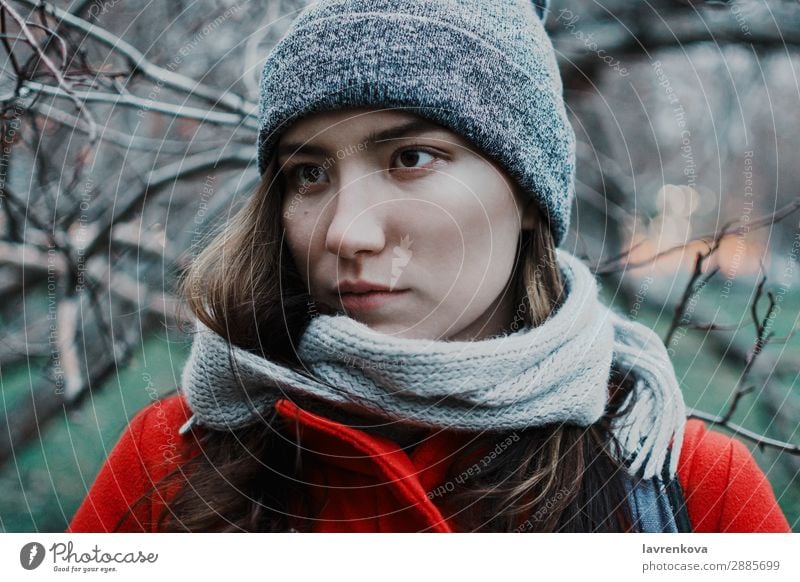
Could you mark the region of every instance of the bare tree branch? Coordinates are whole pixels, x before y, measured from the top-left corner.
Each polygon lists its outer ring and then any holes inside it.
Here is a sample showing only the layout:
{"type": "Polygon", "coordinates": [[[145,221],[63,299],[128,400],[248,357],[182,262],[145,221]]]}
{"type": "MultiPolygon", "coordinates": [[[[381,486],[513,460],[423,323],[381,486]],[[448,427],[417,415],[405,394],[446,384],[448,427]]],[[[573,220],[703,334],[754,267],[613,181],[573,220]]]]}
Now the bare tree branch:
{"type": "Polygon", "coordinates": [[[242,125],[242,119],[239,115],[230,113],[219,113],[200,108],[165,103],[129,95],[120,95],[101,93],[95,91],[67,93],[61,89],[33,81],[26,81],[23,86],[24,89],[60,98],[67,98],[71,100],[80,99],[86,102],[106,103],[111,105],[132,107],[164,114],[179,118],[189,119],[222,125],[227,125],[238,127],[242,125]]]}
{"type": "Polygon", "coordinates": [[[238,115],[240,122],[252,128],[257,128],[257,105],[249,102],[230,91],[221,92],[210,88],[186,76],[159,67],[148,61],[142,53],[130,44],[106,30],[46,2],[35,0],[16,0],[33,8],[40,8],[56,19],[59,25],[66,25],[82,32],[98,41],[125,58],[132,69],[132,74],[139,73],[162,86],[200,98],[213,106],[220,107],[238,115]]]}
{"type": "Polygon", "coordinates": [[[719,247],[719,239],[710,246],[706,252],[698,251],[696,257],[694,268],[691,276],[686,286],[681,299],[675,309],[673,318],[664,340],[665,345],[670,345],[675,332],[681,327],[688,307],[692,299],[701,292],[706,285],[718,271],[718,267],[711,270],[706,276],[701,278],[703,267],[706,261],[719,247]]]}
{"type": "MultiPolygon", "coordinates": [[[[79,100],[74,91],[70,82],[65,79],[61,71],[40,48],[38,42],[29,29],[29,23],[10,6],[6,0],[0,0],[0,10],[7,11],[10,15],[18,24],[22,33],[26,38],[31,47],[36,51],[40,59],[55,77],[62,92],[75,104],[77,110],[84,116],[89,127],[89,141],[93,143],[96,138],[96,124],[92,115],[79,100]]],[[[63,60],[66,61],[66,55],[63,60]]]]}
{"type": "Polygon", "coordinates": [[[606,275],[612,272],[628,269],[636,269],[651,264],[676,252],[681,251],[695,243],[704,243],[708,245],[719,244],[723,239],[733,236],[741,236],[746,233],[777,224],[795,212],[800,208],[800,196],[773,213],[751,221],[745,224],[736,221],[728,223],[720,229],[711,233],[698,236],[659,252],[645,259],[635,262],[630,262],[626,260],[634,250],[638,249],[644,241],[641,241],[618,255],[609,258],[602,261],[593,268],[598,275],[606,275]]]}
{"type": "Polygon", "coordinates": [[[691,418],[696,418],[707,422],[713,425],[721,426],[731,431],[735,434],[757,444],[761,447],[768,447],[776,449],[780,451],[794,455],[800,455],[800,445],[796,445],[767,437],[745,428],[739,425],[726,420],[719,416],[710,414],[690,408],[688,416],[691,418]]]}

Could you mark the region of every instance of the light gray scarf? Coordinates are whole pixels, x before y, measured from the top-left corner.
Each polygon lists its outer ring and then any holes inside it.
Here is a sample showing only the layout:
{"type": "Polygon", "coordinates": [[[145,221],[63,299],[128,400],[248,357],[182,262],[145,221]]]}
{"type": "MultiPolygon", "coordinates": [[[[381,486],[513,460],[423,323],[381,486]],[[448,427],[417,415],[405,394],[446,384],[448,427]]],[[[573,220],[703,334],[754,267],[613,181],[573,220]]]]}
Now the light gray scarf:
{"type": "Polygon", "coordinates": [[[191,353],[182,375],[182,390],[194,415],[180,430],[183,435],[195,422],[216,430],[227,430],[265,421],[277,399],[287,397],[303,403],[321,402],[347,413],[365,412],[407,428],[458,429],[472,431],[522,429],[554,423],[588,426],[600,419],[606,410],[611,364],[636,383],[637,400],[630,413],[611,426],[624,452],[628,473],[647,479],[661,474],[665,467],[671,477],[675,477],[686,418],[683,398],[664,344],[648,327],[615,314],[600,302],[596,282],[590,270],[577,258],[559,249],[558,262],[565,281],[566,298],[554,314],[541,325],[478,341],[444,341],[398,338],[377,332],[344,314],[315,316],[310,322],[299,343],[297,353],[307,370],[301,373],[234,346],[198,322],[191,353]]]}

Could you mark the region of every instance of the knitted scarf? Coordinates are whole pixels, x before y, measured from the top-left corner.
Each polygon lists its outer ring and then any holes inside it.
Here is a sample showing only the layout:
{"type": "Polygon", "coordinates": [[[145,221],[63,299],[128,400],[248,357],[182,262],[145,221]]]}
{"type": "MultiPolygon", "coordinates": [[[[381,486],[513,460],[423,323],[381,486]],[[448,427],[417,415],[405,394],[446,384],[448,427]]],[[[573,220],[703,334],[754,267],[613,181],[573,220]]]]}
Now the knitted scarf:
{"type": "Polygon", "coordinates": [[[658,476],[666,469],[670,477],[675,477],[686,417],[684,402],[664,344],[648,327],[615,314],[600,302],[596,282],[588,267],[567,252],[558,249],[559,266],[564,278],[566,298],[544,324],[477,341],[450,341],[398,338],[377,332],[344,314],[318,315],[311,320],[296,349],[305,369],[290,369],[233,345],[198,322],[191,353],[183,372],[181,389],[194,416],[179,430],[183,435],[195,422],[222,432],[265,421],[277,399],[285,397],[307,404],[310,409],[356,415],[366,412],[398,427],[479,431],[515,430],[561,422],[586,427],[603,417],[609,397],[608,387],[612,365],[635,383],[636,402],[630,412],[611,426],[624,454],[621,460],[630,474],[646,479],[658,476]]]}

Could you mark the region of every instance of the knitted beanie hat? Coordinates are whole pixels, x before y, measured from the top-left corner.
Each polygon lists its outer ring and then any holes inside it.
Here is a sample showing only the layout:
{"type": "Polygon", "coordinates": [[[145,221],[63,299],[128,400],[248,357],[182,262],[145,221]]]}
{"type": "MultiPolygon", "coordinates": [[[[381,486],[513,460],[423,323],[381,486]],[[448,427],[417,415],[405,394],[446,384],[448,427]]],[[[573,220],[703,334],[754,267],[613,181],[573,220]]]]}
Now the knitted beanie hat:
{"type": "Polygon", "coordinates": [[[352,107],[401,108],[439,123],[471,141],[483,154],[497,162],[538,203],[558,245],[563,241],[568,229],[574,189],[575,135],[566,115],[561,82],[554,51],[543,24],[550,0],[324,0],[310,4],[297,18],[266,59],[260,87],[260,120],[258,140],[258,167],[262,175],[266,170],[280,136],[292,122],[310,113],[352,107]]]}

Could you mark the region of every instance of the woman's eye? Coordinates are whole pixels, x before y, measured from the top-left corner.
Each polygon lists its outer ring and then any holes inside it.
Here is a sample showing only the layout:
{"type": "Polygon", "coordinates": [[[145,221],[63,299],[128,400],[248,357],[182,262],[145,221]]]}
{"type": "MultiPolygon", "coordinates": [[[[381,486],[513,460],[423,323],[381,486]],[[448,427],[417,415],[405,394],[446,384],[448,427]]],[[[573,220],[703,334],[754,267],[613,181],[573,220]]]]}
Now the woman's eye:
{"type": "Polygon", "coordinates": [[[397,156],[397,160],[401,167],[406,168],[412,168],[419,167],[418,164],[427,165],[438,157],[424,150],[418,149],[408,149],[403,151],[397,156]]]}
{"type": "Polygon", "coordinates": [[[291,172],[297,183],[302,187],[306,187],[322,183],[324,183],[327,179],[325,171],[321,166],[307,165],[301,165],[291,172]]]}

